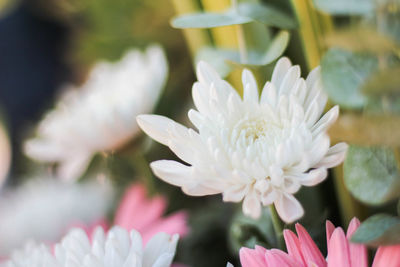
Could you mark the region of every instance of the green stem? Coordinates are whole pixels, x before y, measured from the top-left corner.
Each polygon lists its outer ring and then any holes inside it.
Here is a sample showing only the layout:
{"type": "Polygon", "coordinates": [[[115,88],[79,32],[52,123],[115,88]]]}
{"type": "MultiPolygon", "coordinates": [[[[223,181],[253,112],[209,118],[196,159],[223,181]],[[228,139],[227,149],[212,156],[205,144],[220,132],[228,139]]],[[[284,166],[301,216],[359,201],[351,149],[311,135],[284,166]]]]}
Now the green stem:
{"type": "MultiPolygon", "coordinates": [[[[238,42],[239,51],[240,57],[240,61],[242,64],[246,64],[248,61],[248,56],[247,52],[245,36],[244,32],[243,27],[240,23],[239,25],[234,25],[236,26],[236,30],[238,42]]],[[[232,7],[237,11],[237,0],[232,0],[231,3],[232,3],[232,7]]]]}
{"type": "Polygon", "coordinates": [[[284,249],[283,227],[283,223],[280,218],[273,204],[269,206],[270,210],[270,215],[274,229],[277,243],[279,249],[284,249]]]}
{"type": "Polygon", "coordinates": [[[156,193],[155,185],[153,180],[152,173],[149,167],[149,163],[139,148],[139,151],[135,153],[134,152],[133,163],[136,169],[140,171],[140,173],[138,177],[141,181],[143,183],[146,185],[147,189],[150,194],[151,195],[156,193]]]}

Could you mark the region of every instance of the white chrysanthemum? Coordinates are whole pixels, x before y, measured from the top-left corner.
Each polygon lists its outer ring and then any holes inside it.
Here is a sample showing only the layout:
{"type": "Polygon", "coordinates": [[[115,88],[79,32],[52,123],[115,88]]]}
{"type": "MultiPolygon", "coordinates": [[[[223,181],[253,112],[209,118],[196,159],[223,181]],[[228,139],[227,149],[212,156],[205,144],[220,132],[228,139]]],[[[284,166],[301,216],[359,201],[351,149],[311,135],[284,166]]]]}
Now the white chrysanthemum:
{"type": "Polygon", "coordinates": [[[58,175],[65,180],[72,180],[78,178],[86,169],[94,153],[105,151],[111,151],[120,147],[137,134],[138,127],[135,119],[136,115],[146,112],[150,112],[153,108],[165,83],[168,71],[167,61],[162,49],[158,46],[152,46],[143,53],[137,50],[130,51],[117,63],[107,63],[103,62],[96,65],[90,74],[88,80],[79,88],[70,88],[62,98],[54,110],[48,113],[38,127],[37,137],[27,141],[25,147],[25,153],[35,160],[47,162],[59,162],[58,175]]]}
{"type": "Polygon", "coordinates": [[[6,179],[11,163],[11,146],[6,132],[4,128],[0,122],[0,186],[3,184],[6,179]]]}
{"type": "Polygon", "coordinates": [[[321,182],[327,175],[327,168],[332,167],[343,161],[348,146],[343,142],[330,148],[330,140],[326,133],[327,129],[338,117],[338,106],[334,107],[320,118],[327,100],[322,88],[319,68],[313,70],[305,80],[300,77],[300,66],[292,66],[288,58],[281,58],[274,69],[271,82],[266,82],[260,98],[255,78],[250,71],[244,69],[242,77],[244,90],[243,98],[207,64],[203,62],[199,63],[197,69],[198,82],[194,84],[192,92],[194,103],[198,110],[190,110],[188,114],[191,121],[197,128],[199,132],[187,128],[165,117],[154,115],[140,115],[137,119],[140,127],[155,140],[167,146],[181,159],[192,166],[188,166],[175,161],[164,160],[153,162],[151,166],[156,175],[168,183],[181,187],[186,194],[198,196],[222,193],[224,201],[243,202],[243,212],[255,218],[259,217],[261,212],[261,204],[266,205],[274,204],[281,218],[287,222],[291,222],[303,216],[303,207],[293,196],[302,186],[312,186],[321,182]]]}
{"type": "Polygon", "coordinates": [[[90,224],[106,216],[112,197],[112,191],[110,186],[106,185],[100,185],[94,182],[85,184],[66,184],[54,179],[35,179],[16,189],[3,192],[0,196],[0,256],[8,255],[11,250],[21,246],[28,239],[53,242],[60,239],[68,227],[77,222],[90,224]]]}
{"type": "Polygon", "coordinates": [[[164,233],[158,233],[143,247],[141,235],[133,229],[130,233],[124,229],[119,227],[113,227],[106,235],[101,227],[95,230],[94,236],[91,241],[83,230],[78,228],[72,230],[63,239],[60,243],[55,245],[54,255],[43,245],[27,244],[24,249],[13,253],[10,260],[6,264],[7,267],[167,267],[171,265],[175,252],[179,236],[176,234],[172,236],[164,233]]]}

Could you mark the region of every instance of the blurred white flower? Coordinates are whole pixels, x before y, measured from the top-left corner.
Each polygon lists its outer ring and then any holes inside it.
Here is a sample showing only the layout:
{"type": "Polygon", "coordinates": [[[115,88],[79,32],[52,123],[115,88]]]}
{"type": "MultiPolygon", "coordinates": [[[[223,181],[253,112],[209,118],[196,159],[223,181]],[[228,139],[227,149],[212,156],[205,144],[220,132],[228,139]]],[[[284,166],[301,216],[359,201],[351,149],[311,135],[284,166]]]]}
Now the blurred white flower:
{"type": "Polygon", "coordinates": [[[37,137],[28,140],[25,145],[25,153],[35,160],[47,162],[58,162],[58,176],[65,180],[74,180],[84,173],[93,155],[98,152],[115,150],[123,145],[137,134],[138,128],[135,118],[138,114],[152,111],[165,84],[168,72],[167,60],[161,47],[157,46],[151,46],[143,53],[137,50],[130,51],[117,63],[107,63],[103,62],[96,65],[90,74],[87,81],[79,88],[70,87],[61,99],[54,110],[50,111],[41,122],[37,130],[37,137]]]}
{"type": "Polygon", "coordinates": [[[158,233],[143,247],[142,239],[139,233],[134,230],[128,232],[124,229],[119,227],[114,227],[106,235],[100,226],[96,231],[91,241],[84,231],[78,228],[72,229],[63,239],[60,243],[55,245],[54,254],[44,245],[27,244],[23,250],[14,252],[7,263],[6,267],[70,267],[74,266],[79,267],[167,267],[171,265],[175,252],[179,236],[176,234],[172,236],[164,233],[158,233]]]}
{"type": "Polygon", "coordinates": [[[292,66],[288,58],[281,58],[275,67],[271,82],[266,82],[260,98],[255,78],[250,71],[244,69],[242,77],[244,92],[243,100],[229,83],[223,80],[219,76],[210,66],[203,62],[199,63],[197,69],[198,82],[194,84],[192,92],[194,103],[198,110],[190,110],[188,116],[199,132],[187,128],[165,117],[154,115],[141,115],[137,117],[139,125],[147,134],[157,141],[167,146],[181,159],[192,166],[188,166],[175,161],[163,160],[154,162],[150,165],[156,175],[167,182],[180,187],[186,194],[198,196],[222,193],[224,201],[243,202],[243,213],[258,219],[261,212],[261,204],[266,205],[274,204],[280,217],[286,222],[292,222],[303,215],[303,208],[293,195],[302,186],[314,186],[326,178],[328,169],[343,161],[348,146],[344,142],[330,147],[330,140],[326,133],[327,129],[337,118],[339,109],[336,105],[321,118],[327,98],[322,89],[319,67],[312,71],[305,80],[301,78],[299,66],[292,66]]]}
{"type": "Polygon", "coordinates": [[[7,177],[11,163],[12,152],[11,151],[11,146],[9,142],[8,136],[5,129],[1,123],[0,124],[0,186],[3,184],[7,177]]]}
{"type": "Polygon", "coordinates": [[[16,189],[3,192],[0,196],[0,255],[6,255],[13,249],[22,245],[29,239],[50,242],[58,241],[69,227],[74,223],[84,223],[89,224],[105,217],[112,199],[112,191],[110,185],[94,183],[66,184],[54,179],[34,179],[16,189]]]}

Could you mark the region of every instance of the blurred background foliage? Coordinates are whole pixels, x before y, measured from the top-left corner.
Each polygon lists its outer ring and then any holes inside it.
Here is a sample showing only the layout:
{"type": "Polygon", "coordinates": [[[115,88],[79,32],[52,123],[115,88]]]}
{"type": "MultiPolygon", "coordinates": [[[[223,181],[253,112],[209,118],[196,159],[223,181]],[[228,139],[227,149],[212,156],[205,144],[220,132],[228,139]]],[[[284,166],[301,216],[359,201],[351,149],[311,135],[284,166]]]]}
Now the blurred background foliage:
{"type": "MultiPolygon", "coordinates": [[[[39,22],[38,34],[49,34],[55,38],[44,38],[41,48],[19,51],[23,54],[36,53],[37,57],[28,57],[34,65],[22,72],[23,61],[0,61],[0,71],[14,63],[18,79],[26,79],[17,86],[0,73],[0,98],[14,147],[14,162],[12,174],[30,173],[35,166],[20,154],[20,142],[45,109],[53,104],[54,97],[61,84],[68,82],[81,83],[94,63],[100,60],[117,60],[130,47],[143,47],[155,42],[160,43],[165,47],[170,67],[169,81],[155,113],[175,118],[180,122],[189,123],[183,111],[192,105],[190,98],[191,86],[195,78],[192,67],[198,60],[207,60],[241,92],[240,73],[244,67],[254,70],[260,86],[269,78],[277,58],[284,54],[290,57],[293,62],[301,65],[304,77],[314,66],[321,65],[323,83],[332,103],[341,106],[341,115],[330,131],[333,142],[346,141],[351,145],[344,166],[336,168],[325,182],[315,188],[304,188],[297,194],[307,212],[301,222],[322,248],[325,244],[324,221],[329,218],[337,225],[346,225],[354,215],[365,221],[353,240],[374,246],[400,242],[400,221],[397,214],[400,191],[399,155],[400,139],[400,0],[265,0],[261,1],[195,0],[148,1],[142,0],[13,0],[0,0],[0,37],[0,56],[14,53],[15,45],[2,45],[10,30],[6,29],[19,24],[20,30],[33,22],[39,22]],[[43,65],[47,57],[53,57],[55,62],[43,65]],[[53,46],[59,47],[58,52],[50,53],[53,46]],[[56,71],[49,77],[47,72],[49,68],[56,71]],[[26,110],[22,107],[26,101],[30,103],[26,110]]],[[[239,207],[232,204],[221,204],[221,196],[194,198],[187,197],[177,189],[154,178],[148,166],[149,162],[162,158],[175,159],[174,155],[166,148],[143,136],[119,151],[99,155],[93,160],[85,178],[100,172],[106,172],[121,190],[135,179],[144,181],[152,193],[159,192],[168,195],[170,212],[182,208],[189,210],[192,231],[179,245],[177,260],[192,266],[224,266],[228,260],[237,265],[238,248],[258,244],[268,247],[280,246],[280,237],[275,232],[269,211],[265,210],[261,219],[256,221],[243,217],[239,207]]],[[[36,35],[29,39],[9,37],[9,42],[35,42],[36,35]]]]}

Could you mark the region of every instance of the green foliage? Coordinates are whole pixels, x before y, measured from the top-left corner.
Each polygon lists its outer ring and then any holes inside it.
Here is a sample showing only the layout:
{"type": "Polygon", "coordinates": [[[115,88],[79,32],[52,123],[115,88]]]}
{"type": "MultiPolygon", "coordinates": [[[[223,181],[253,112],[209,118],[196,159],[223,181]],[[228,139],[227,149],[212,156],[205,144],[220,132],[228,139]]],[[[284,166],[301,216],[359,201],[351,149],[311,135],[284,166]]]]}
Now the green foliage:
{"type": "Polygon", "coordinates": [[[383,245],[391,245],[400,243],[400,218],[384,214],[378,214],[371,217],[364,221],[353,235],[350,241],[357,243],[362,243],[371,246],[375,247],[383,245]]]}
{"type": "Polygon", "coordinates": [[[204,47],[196,53],[195,58],[196,63],[200,61],[205,61],[214,67],[217,72],[224,78],[229,75],[232,70],[232,65],[227,62],[227,60],[237,61],[241,59],[238,52],[233,50],[221,49],[216,48],[212,47],[204,47]]]}
{"type": "Polygon", "coordinates": [[[288,29],[292,29],[297,27],[297,23],[292,16],[291,16],[271,5],[264,5],[256,3],[252,3],[246,2],[247,3],[242,3],[238,5],[238,11],[240,15],[251,18],[254,20],[269,26],[274,26],[279,28],[288,29]]]}
{"type": "Polygon", "coordinates": [[[231,9],[223,13],[198,13],[183,15],[175,18],[171,21],[171,25],[176,28],[209,28],[225,26],[243,24],[248,23],[252,21],[252,19],[248,17],[244,17],[240,15],[234,10],[231,9]]]}
{"type": "MultiPolygon", "coordinates": [[[[210,198],[203,198],[201,208],[193,209],[189,220],[191,232],[187,236],[179,241],[178,248],[178,254],[176,258],[176,262],[182,262],[189,266],[198,267],[205,266],[214,267],[225,266],[227,261],[235,263],[235,259],[229,255],[228,232],[227,226],[228,226],[231,219],[232,206],[226,203],[221,203],[220,199],[214,199],[214,201],[210,201],[210,198]]],[[[237,255],[237,252],[232,255],[237,255]]]]}
{"type": "Polygon", "coordinates": [[[257,52],[253,52],[249,54],[249,60],[248,65],[266,65],[271,63],[276,60],[283,54],[286,49],[289,42],[289,38],[290,36],[288,32],[286,31],[281,31],[281,32],[277,34],[271,42],[266,51],[262,53],[257,52]]]}
{"type": "Polygon", "coordinates": [[[397,215],[400,216],[400,198],[397,203],[397,215]]]}
{"type": "Polygon", "coordinates": [[[333,102],[345,108],[362,108],[366,102],[366,97],[361,93],[361,88],[365,81],[377,68],[377,61],[376,57],[369,54],[349,52],[341,49],[331,48],[324,56],[321,63],[322,69],[322,78],[325,89],[333,102]]]}
{"type": "Polygon", "coordinates": [[[233,25],[245,24],[250,22],[257,21],[270,26],[274,26],[279,28],[288,29],[296,27],[296,22],[290,16],[274,7],[255,3],[241,3],[236,8],[232,8],[220,13],[202,12],[190,14],[187,14],[173,18],[171,22],[171,25],[176,28],[209,28],[233,25]]]}
{"type": "Polygon", "coordinates": [[[267,248],[272,248],[277,247],[277,242],[272,222],[270,215],[270,210],[267,208],[263,208],[262,216],[257,220],[251,218],[244,215],[241,210],[237,210],[236,214],[232,220],[229,231],[230,244],[234,253],[237,253],[241,247],[245,247],[254,248],[255,245],[260,245],[267,248]]]}
{"type": "Polygon", "coordinates": [[[351,145],[348,152],[347,157],[344,163],[344,177],[345,185],[355,198],[363,202],[372,205],[376,205],[383,204],[400,196],[400,180],[399,171],[395,155],[392,149],[380,147],[364,147],[351,145]]]}
{"type": "Polygon", "coordinates": [[[276,35],[268,47],[265,52],[259,52],[254,50],[248,51],[248,59],[246,64],[242,64],[240,60],[240,56],[239,52],[234,50],[222,49],[210,47],[205,47],[196,54],[195,61],[198,62],[202,59],[212,65],[222,77],[225,77],[234,69],[235,65],[239,65],[242,67],[249,67],[262,66],[270,64],[279,58],[284,52],[289,42],[289,33],[286,31],[282,31],[276,35]]]}
{"type": "Polygon", "coordinates": [[[375,0],[314,0],[314,3],[317,8],[327,13],[335,15],[363,15],[368,14],[374,11],[375,5],[375,0]]]}

